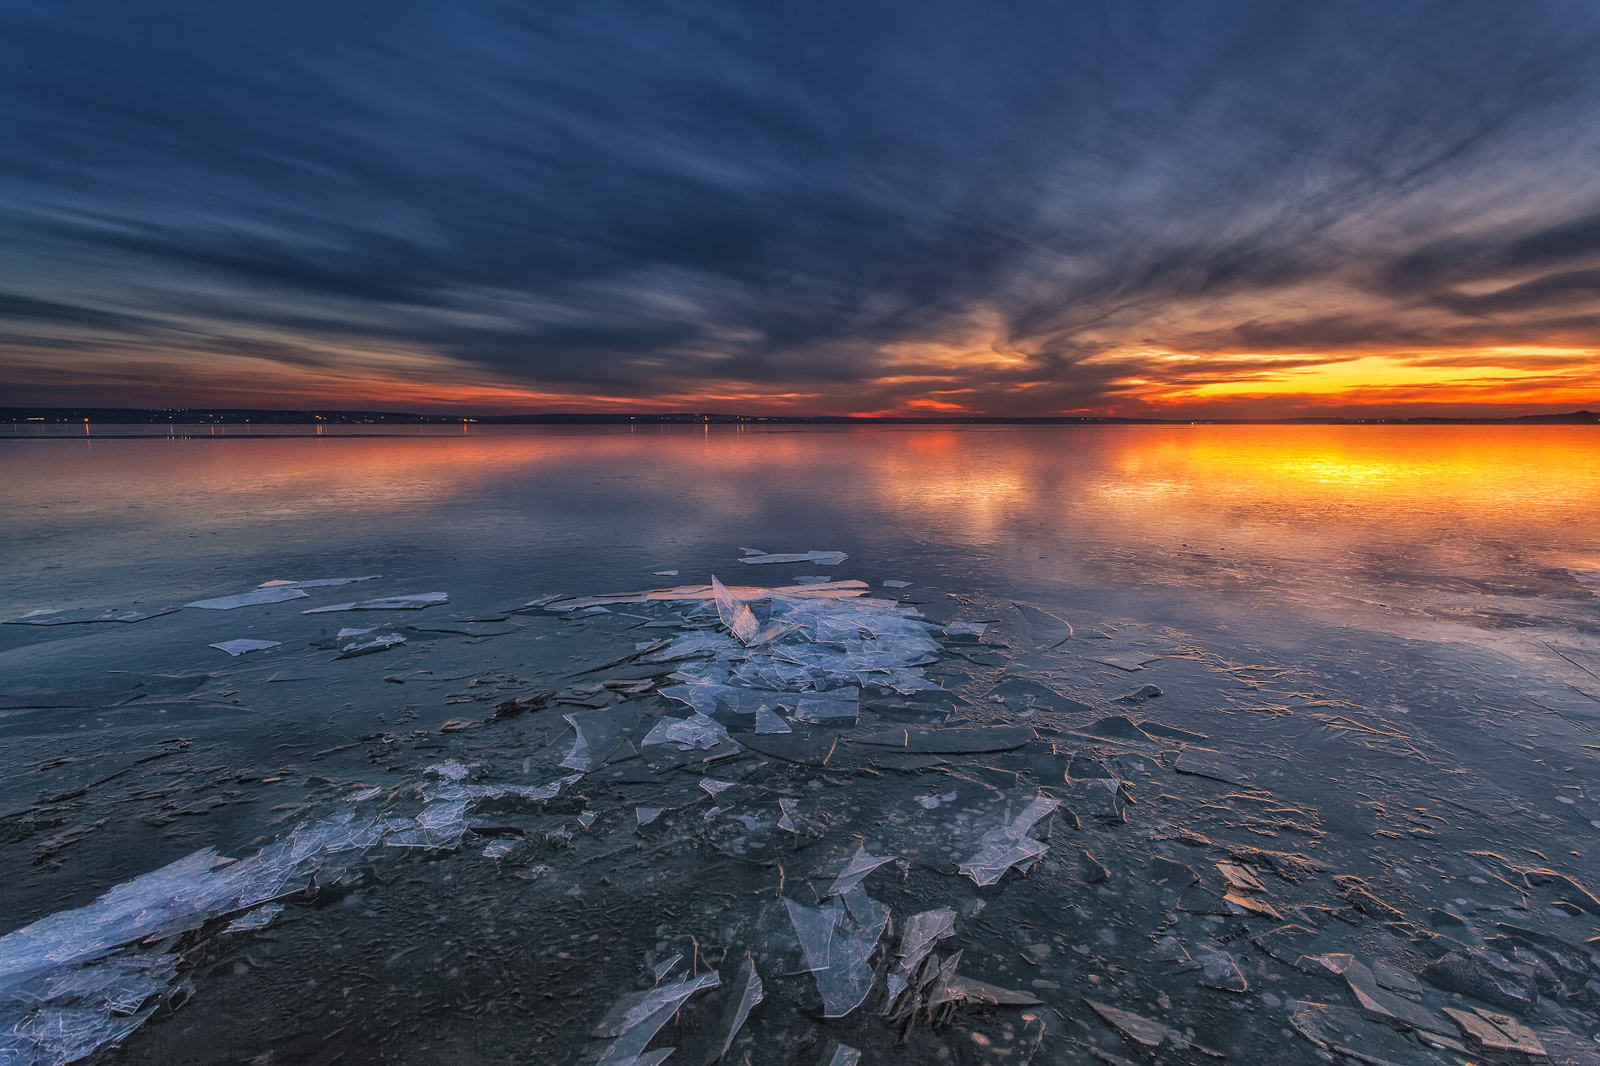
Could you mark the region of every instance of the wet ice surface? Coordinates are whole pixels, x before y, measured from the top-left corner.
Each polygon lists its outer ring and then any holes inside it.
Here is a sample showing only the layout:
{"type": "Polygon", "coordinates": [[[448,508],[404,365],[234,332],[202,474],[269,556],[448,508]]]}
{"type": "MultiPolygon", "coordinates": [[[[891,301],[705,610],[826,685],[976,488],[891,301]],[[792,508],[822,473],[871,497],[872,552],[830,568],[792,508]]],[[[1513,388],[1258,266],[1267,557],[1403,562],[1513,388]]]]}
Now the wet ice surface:
{"type": "MultiPolygon", "coordinates": [[[[1594,597],[1582,583],[1527,629],[1525,657],[1465,642],[1419,641],[1207,595],[1146,602],[1114,591],[955,586],[934,567],[821,536],[851,553],[822,591],[778,570],[766,596],[736,584],[720,603],[711,579],[738,551],[720,545],[675,596],[612,596],[646,586],[663,556],[611,579],[459,582],[448,568],[368,581],[372,600],[446,588],[450,602],[350,616],[304,614],[350,593],[301,582],[310,599],[152,617],[137,625],[8,627],[0,722],[7,741],[0,837],[13,875],[0,899],[0,1031],[39,1061],[160,1062],[660,1062],[850,1062],[1592,1062],[1600,1043],[1600,920],[1597,807],[1594,597]],[[206,647],[225,638],[279,643],[233,658],[206,647]]],[[[332,560],[169,597],[172,604],[244,594],[272,574],[393,571],[385,562],[332,560]]]]}

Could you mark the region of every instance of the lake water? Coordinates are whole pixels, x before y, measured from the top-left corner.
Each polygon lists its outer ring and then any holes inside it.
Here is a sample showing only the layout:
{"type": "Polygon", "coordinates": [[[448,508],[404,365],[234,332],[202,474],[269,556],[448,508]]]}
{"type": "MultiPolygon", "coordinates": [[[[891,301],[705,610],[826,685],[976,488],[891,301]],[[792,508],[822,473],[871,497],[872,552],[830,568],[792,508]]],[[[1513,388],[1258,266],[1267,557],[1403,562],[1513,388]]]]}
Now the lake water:
{"type": "Polygon", "coordinates": [[[1476,1045],[1444,1008],[1514,1012],[1557,1061],[1593,1061],[1600,1032],[1600,946],[1600,734],[1600,443],[1592,427],[472,427],[383,429],[92,427],[1,436],[0,615],[39,623],[0,626],[1,837],[12,876],[0,898],[0,933],[59,916],[49,966],[31,955],[46,927],[0,941],[1,1030],[40,1061],[281,1062],[576,1062],[629,1039],[594,1027],[624,997],[682,977],[718,973],[632,1052],[705,1060],[723,1048],[749,959],[765,990],[723,1060],[825,1064],[841,1044],[872,1060],[1063,1063],[1143,1053],[1118,1010],[1147,1018],[1163,1061],[1320,1062],[1334,1044],[1393,1062],[1457,1062],[1476,1045]],[[530,602],[711,582],[738,587],[860,580],[872,605],[747,593],[762,624],[827,609],[772,645],[730,647],[707,600],[666,598],[553,611],[530,602]],[[893,965],[911,915],[953,908],[935,963],[962,951],[959,975],[1038,1002],[985,1005],[980,985],[939,998],[893,965]],[[1022,840],[1049,848],[988,886],[960,868],[1039,797],[1061,803],[1022,840]],[[248,894],[166,909],[289,839],[322,842],[248,894]],[[820,964],[802,929],[858,846],[891,861],[847,894],[820,964]],[[689,713],[682,685],[723,685],[703,706],[729,734],[704,747],[642,743],[653,728],[689,713]],[[168,609],[281,581],[381,576],[234,610],[168,609]],[[208,847],[241,863],[180,868],[112,922],[99,896],[208,847]],[[861,1005],[833,1018],[824,988],[850,943],[865,951],[861,1005]],[[758,735],[725,688],[764,692],[792,732],[758,735]],[[301,613],[343,602],[434,591],[449,602],[420,609],[301,613]],[[401,821],[446,810],[463,784],[480,788],[433,839],[401,821]],[[845,561],[747,566],[747,552],[846,552],[845,561]],[[808,721],[801,699],[837,704],[850,691],[852,717],[808,721]],[[261,900],[283,905],[258,930],[225,929],[261,900]],[[327,823],[349,816],[370,835],[328,846],[327,823]],[[891,977],[913,984],[914,1017],[886,993],[891,977]],[[656,639],[726,641],[682,657],[656,639]],[[77,952],[92,918],[114,939],[77,952]],[[213,642],[277,642],[233,657],[213,642]],[[340,659],[341,648],[377,639],[393,645],[340,659]],[[1355,979],[1311,959],[1353,957],[1355,979]],[[1359,995],[1360,973],[1400,974],[1359,995]]]}

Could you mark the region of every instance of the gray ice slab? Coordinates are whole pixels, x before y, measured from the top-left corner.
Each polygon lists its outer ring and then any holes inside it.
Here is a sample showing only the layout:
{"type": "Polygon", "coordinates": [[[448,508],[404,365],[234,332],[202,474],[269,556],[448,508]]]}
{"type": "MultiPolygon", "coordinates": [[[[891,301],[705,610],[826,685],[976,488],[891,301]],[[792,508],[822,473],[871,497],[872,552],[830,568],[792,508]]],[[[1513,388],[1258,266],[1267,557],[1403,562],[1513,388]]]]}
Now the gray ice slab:
{"type": "Polygon", "coordinates": [[[272,604],[298,598],[306,598],[308,594],[294,587],[275,586],[255,590],[251,592],[191,602],[183,605],[183,607],[212,610],[230,610],[248,606],[272,604]]]}
{"type": "MultiPolygon", "coordinates": [[[[345,611],[386,610],[416,610],[449,602],[449,594],[444,592],[429,592],[431,593],[411,594],[324,606],[301,612],[305,614],[345,611]]],[[[186,606],[198,606],[196,603],[186,606]]]]}
{"type": "Polygon", "coordinates": [[[840,551],[810,551],[806,553],[771,554],[767,553],[747,555],[738,561],[748,564],[778,564],[811,563],[815,565],[828,566],[841,565],[848,557],[847,553],[840,551]]]}
{"type": "Polygon", "coordinates": [[[44,609],[31,611],[22,616],[8,620],[4,624],[44,626],[97,623],[132,623],[177,612],[180,608],[174,607],[143,609],[129,607],[100,610],[82,609],[44,609]]]}
{"type": "Polygon", "coordinates": [[[213,643],[208,646],[227,652],[231,656],[238,656],[251,651],[257,651],[280,646],[282,642],[251,639],[236,639],[228,641],[213,643]]]}
{"type": "Polygon", "coordinates": [[[1178,773],[1209,778],[1231,784],[1243,785],[1250,776],[1216,753],[1208,750],[1185,746],[1174,763],[1174,768],[1178,773]]]}
{"type": "Polygon", "coordinates": [[[259,588],[281,587],[298,588],[330,587],[379,579],[383,575],[369,575],[358,577],[330,578],[301,581],[276,580],[262,583],[259,588]]]}
{"type": "Polygon", "coordinates": [[[790,725],[776,712],[765,707],[759,707],[755,713],[755,733],[768,735],[775,734],[785,734],[793,732],[790,725]]]}

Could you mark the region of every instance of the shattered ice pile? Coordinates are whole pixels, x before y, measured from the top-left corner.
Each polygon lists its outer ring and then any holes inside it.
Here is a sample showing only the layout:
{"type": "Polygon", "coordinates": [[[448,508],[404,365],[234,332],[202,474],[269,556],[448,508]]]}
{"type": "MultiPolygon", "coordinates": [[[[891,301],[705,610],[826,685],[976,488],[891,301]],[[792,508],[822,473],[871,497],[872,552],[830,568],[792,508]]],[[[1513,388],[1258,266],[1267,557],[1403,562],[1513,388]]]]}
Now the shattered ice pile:
{"type": "MultiPolygon", "coordinates": [[[[924,677],[921,667],[937,661],[941,648],[929,635],[933,627],[893,601],[794,597],[779,590],[767,590],[764,620],[753,610],[749,601],[712,578],[717,617],[729,631],[698,630],[677,636],[669,645],[645,656],[651,662],[684,662],[672,678],[682,683],[662,689],[662,694],[691,706],[696,729],[709,730],[718,711],[755,716],[759,733],[786,730],[780,710],[796,720],[813,723],[857,718],[861,685],[876,685],[905,695],[941,687],[924,677]]],[[[645,744],[670,740],[709,748],[706,735],[667,736],[646,737],[645,744]]],[[[679,728],[664,722],[658,730],[679,728]]]]}
{"type": "Polygon", "coordinates": [[[103,1044],[125,1038],[164,1002],[188,992],[187,982],[176,983],[178,956],[165,953],[172,937],[195,930],[211,920],[237,914],[228,932],[266,927],[283,908],[276,901],[304,891],[313,884],[335,882],[347,871],[337,856],[363,852],[377,845],[400,848],[451,848],[462,840],[468,809],[479,800],[511,795],[540,800],[554,798],[571,777],[540,786],[471,785],[462,783],[469,771],[452,760],[426,769],[444,780],[422,790],[425,806],[412,818],[361,810],[361,804],[378,796],[379,789],[367,789],[353,797],[355,805],[323,820],[299,825],[286,836],[245,859],[233,860],[208,847],[116,887],[86,907],[54,913],[0,939],[0,1063],[63,1064],[81,1058],[103,1044]]]}

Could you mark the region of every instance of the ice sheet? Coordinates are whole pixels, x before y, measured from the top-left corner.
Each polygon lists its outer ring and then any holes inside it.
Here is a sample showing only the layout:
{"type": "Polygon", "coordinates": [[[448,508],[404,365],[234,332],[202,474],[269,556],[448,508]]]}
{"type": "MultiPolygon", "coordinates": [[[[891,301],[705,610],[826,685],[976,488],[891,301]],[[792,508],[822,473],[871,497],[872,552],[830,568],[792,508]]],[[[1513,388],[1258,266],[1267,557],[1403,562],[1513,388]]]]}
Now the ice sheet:
{"type": "Polygon", "coordinates": [[[298,598],[306,598],[308,594],[296,588],[288,586],[276,586],[255,590],[251,592],[191,602],[183,605],[184,607],[211,610],[230,610],[248,606],[272,604],[298,598]]]}
{"type": "Polygon", "coordinates": [[[429,592],[431,593],[410,594],[346,603],[330,605],[303,611],[304,614],[326,613],[342,611],[389,610],[416,610],[449,602],[449,594],[444,592],[429,592]]]}
{"type": "Polygon", "coordinates": [[[256,651],[281,646],[282,642],[251,639],[236,639],[228,641],[213,643],[208,646],[224,651],[230,655],[236,657],[250,651],[256,651]]]}
{"type": "Polygon", "coordinates": [[[805,553],[773,554],[763,554],[747,555],[738,560],[747,564],[783,564],[808,563],[824,566],[841,565],[848,557],[847,553],[840,551],[809,551],[805,553]]]}

